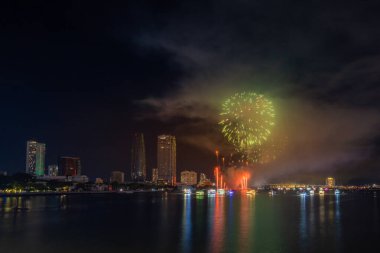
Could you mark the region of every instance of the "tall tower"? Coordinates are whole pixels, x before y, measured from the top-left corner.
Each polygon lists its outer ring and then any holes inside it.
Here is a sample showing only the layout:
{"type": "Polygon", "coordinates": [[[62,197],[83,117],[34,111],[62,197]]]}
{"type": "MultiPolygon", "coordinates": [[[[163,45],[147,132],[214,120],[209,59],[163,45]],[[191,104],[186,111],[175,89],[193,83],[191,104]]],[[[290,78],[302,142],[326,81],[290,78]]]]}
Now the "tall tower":
{"type": "Polygon", "coordinates": [[[81,162],[79,157],[75,157],[61,156],[60,158],[59,156],[58,165],[59,169],[64,176],[80,176],[81,174],[81,162]]]}
{"type": "Polygon", "coordinates": [[[170,184],[174,185],[176,182],[176,140],[174,136],[168,135],[159,135],[157,143],[157,161],[158,175],[158,179],[170,184]]]}
{"type": "Polygon", "coordinates": [[[43,143],[37,143],[39,142],[33,140],[29,140],[28,142],[27,140],[26,151],[26,173],[33,175],[39,176],[43,176],[44,175],[45,167],[45,159],[46,145],[43,143]]]}
{"type": "Polygon", "coordinates": [[[39,143],[37,144],[36,161],[36,167],[35,174],[38,176],[43,176],[45,173],[45,159],[46,145],[43,143],[39,143]]]}
{"type": "Polygon", "coordinates": [[[332,177],[327,177],[326,180],[326,184],[325,182],[326,186],[328,186],[329,188],[333,188],[335,185],[335,179],[332,177]]]}
{"type": "Polygon", "coordinates": [[[142,133],[135,133],[133,137],[133,140],[131,154],[131,177],[133,181],[145,181],[146,179],[146,163],[145,150],[144,137],[142,133]]]}

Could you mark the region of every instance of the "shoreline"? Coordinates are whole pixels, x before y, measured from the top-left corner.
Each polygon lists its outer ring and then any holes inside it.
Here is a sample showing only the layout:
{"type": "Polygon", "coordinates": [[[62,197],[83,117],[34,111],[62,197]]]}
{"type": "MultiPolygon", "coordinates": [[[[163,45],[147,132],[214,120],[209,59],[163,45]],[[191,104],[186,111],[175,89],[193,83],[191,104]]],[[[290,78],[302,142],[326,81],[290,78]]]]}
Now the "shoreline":
{"type": "Polygon", "coordinates": [[[33,196],[45,196],[64,195],[78,195],[97,194],[114,194],[119,192],[106,191],[98,192],[85,191],[83,192],[31,192],[11,193],[0,193],[0,197],[14,197],[33,196]]]}
{"type": "MultiPolygon", "coordinates": [[[[121,192],[117,191],[93,191],[71,192],[32,192],[10,193],[3,193],[5,192],[0,193],[0,197],[17,197],[38,196],[48,196],[71,195],[99,195],[103,194],[112,195],[110,194],[124,195],[143,193],[164,193],[167,191],[151,191],[131,190],[129,191],[125,191],[121,192]]],[[[343,196],[344,195],[351,193],[379,193],[380,195],[380,189],[367,189],[365,190],[348,190],[343,192],[343,196]]],[[[181,192],[168,192],[166,193],[177,194],[184,194],[181,192]]],[[[267,191],[261,191],[263,192],[259,192],[256,194],[267,194],[267,191]]],[[[279,193],[274,195],[288,195],[288,191],[287,193],[283,193],[279,193]]],[[[333,193],[326,193],[325,196],[334,195],[333,193]]],[[[315,196],[320,196],[317,194],[315,194],[315,196]]],[[[191,194],[194,195],[196,194],[191,194]]]]}

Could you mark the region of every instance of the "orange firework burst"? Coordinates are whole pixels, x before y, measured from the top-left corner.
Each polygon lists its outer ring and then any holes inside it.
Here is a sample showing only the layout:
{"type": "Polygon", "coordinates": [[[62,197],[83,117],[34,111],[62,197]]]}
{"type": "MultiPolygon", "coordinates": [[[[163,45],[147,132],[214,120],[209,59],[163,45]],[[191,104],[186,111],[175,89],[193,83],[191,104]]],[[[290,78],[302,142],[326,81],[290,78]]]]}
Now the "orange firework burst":
{"type": "Polygon", "coordinates": [[[228,188],[234,189],[237,190],[246,190],[248,187],[248,182],[251,176],[251,173],[246,169],[237,169],[232,167],[228,169],[225,176],[224,175],[224,180],[226,183],[228,188]]]}

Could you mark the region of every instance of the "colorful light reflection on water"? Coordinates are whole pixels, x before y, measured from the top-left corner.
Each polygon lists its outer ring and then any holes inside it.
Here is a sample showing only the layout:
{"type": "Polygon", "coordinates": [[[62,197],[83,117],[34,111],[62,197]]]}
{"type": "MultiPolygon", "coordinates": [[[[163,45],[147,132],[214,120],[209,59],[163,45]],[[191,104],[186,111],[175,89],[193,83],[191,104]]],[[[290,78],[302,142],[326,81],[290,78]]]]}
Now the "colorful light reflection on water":
{"type": "Polygon", "coordinates": [[[285,195],[279,194],[271,197],[266,193],[259,193],[255,195],[239,194],[214,197],[163,193],[108,196],[95,196],[3,197],[0,201],[0,252],[52,252],[61,253],[70,251],[70,245],[75,245],[77,251],[85,253],[116,252],[123,248],[127,252],[214,252],[348,252],[348,250],[371,249],[377,242],[379,235],[379,220],[378,205],[379,199],[372,196],[338,195],[310,196],[285,195]],[[62,232],[77,235],[70,238],[70,243],[62,236],[62,232]]]}

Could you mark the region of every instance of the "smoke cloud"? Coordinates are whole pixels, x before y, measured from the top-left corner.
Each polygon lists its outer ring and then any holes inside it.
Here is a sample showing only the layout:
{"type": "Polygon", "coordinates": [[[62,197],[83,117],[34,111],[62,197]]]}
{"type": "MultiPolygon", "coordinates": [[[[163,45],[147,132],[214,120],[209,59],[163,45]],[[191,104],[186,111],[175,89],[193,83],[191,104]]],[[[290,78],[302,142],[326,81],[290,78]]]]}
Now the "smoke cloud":
{"type": "MultiPolygon", "coordinates": [[[[310,20],[301,13],[297,13],[308,23],[303,26],[298,22],[288,24],[284,29],[272,26],[283,23],[278,20],[254,20],[248,12],[230,15],[221,4],[211,16],[202,16],[202,24],[209,24],[204,27],[197,26],[197,22],[188,20],[185,15],[183,23],[170,24],[158,33],[149,33],[141,36],[140,42],[147,47],[158,47],[171,53],[186,72],[178,86],[164,97],[150,97],[137,102],[147,108],[143,117],[154,118],[168,123],[181,119],[180,124],[176,124],[176,133],[185,141],[201,149],[212,151],[218,147],[223,155],[228,155],[233,149],[222,136],[218,125],[220,107],[224,100],[237,92],[252,91],[263,94],[273,101],[276,111],[276,134],[288,137],[288,142],[286,147],[276,160],[264,165],[252,168],[252,182],[262,183],[279,178],[290,176],[295,180],[303,178],[295,176],[310,173],[322,177],[333,174],[347,179],[345,172],[360,167],[363,162],[374,158],[376,150],[375,139],[379,137],[380,115],[379,91],[380,55],[343,58],[346,53],[358,50],[357,45],[352,42],[341,48],[323,46],[328,38],[331,24],[348,36],[354,32],[335,23],[334,18],[334,11],[321,11],[318,20],[310,20]],[[215,17],[224,17],[213,23],[215,17]],[[309,33],[301,32],[307,28],[309,33]],[[290,31],[294,35],[289,37],[290,31]]],[[[363,40],[361,46],[372,47],[374,42],[369,40],[363,40]]],[[[352,16],[348,12],[340,18],[349,22],[352,16]]],[[[379,161],[375,161],[370,166],[379,168],[379,161]]],[[[371,174],[365,174],[361,176],[379,176],[371,170],[371,174]]],[[[282,11],[277,17],[281,20],[285,15],[282,11]]],[[[245,3],[248,10],[252,7],[249,3],[245,3]]],[[[262,5],[263,9],[270,6],[262,5]]]]}

